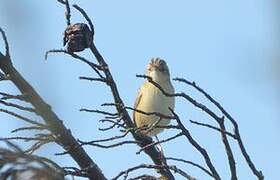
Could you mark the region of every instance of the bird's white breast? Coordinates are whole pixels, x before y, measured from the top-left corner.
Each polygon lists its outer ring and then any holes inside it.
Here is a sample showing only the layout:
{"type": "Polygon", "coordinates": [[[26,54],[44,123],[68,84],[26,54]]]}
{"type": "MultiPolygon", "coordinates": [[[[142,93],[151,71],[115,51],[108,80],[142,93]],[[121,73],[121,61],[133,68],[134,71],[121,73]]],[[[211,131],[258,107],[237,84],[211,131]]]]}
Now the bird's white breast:
{"type": "MultiPolygon", "coordinates": [[[[157,112],[167,116],[171,116],[172,114],[170,110],[168,109],[170,108],[174,109],[175,103],[174,97],[168,97],[161,92],[161,90],[156,87],[152,84],[148,82],[147,82],[142,86],[141,90],[142,94],[141,101],[137,109],[141,110],[145,112],[157,112]]],[[[159,117],[154,115],[141,115],[141,125],[137,124],[138,127],[141,126],[156,124],[159,119],[159,117]]],[[[169,80],[168,82],[160,83],[158,84],[167,92],[173,94],[174,90],[169,80]]],[[[163,118],[158,122],[157,126],[164,126],[169,124],[171,119],[167,119],[163,118]]],[[[156,128],[153,130],[146,134],[152,136],[156,135],[164,129],[156,128]]]]}

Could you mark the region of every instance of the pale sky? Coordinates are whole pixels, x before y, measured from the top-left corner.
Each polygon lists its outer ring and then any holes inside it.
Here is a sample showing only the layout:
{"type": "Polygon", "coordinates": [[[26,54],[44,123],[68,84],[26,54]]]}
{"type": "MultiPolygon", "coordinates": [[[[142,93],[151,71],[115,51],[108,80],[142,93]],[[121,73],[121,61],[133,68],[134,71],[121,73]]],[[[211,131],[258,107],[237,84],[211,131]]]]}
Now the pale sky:
{"type": "MultiPolygon", "coordinates": [[[[280,144],[278,142],[280,137],[279,108],[279,49],[280,45],[279,40],[279,3],[272,0],[238,0],[234,1],[218,0],[208,1],[204,0],[192,1],[177,0],[164,2],[159,0],[151,1],[145,0],[134,2],[128,0],[110,1],[71,1],[78,4],[86,10],[93,21],[95,26],[95,39],[96,45],[106,60],[118,85],[119,91],[126,105],[132,106],[138,88],[144,80],[135,78],[135,74],[144,74],[146,65],[152,57],[159,57],[166,60],[169,66],[172,77],[182,77],[195,81],[221,103],[237,120],[243,140],[250,155],[257,168],[263,171],[266,179],[271,180],[278,178],[280,144]]],[[[105,102],[113,102],[109,89],[100,83],[94,83],[78,80],[79,76],[94,75],[88,67],[65,55],[51,55],[48,61],[44,61],[44,54],[47,49],[62,48],[62,34],[65,27],[64,8],[54,0],[41,1],[31,0],[1,0],[0,5],[0,25],[6,32],[10,45],[11,55],[15,66],[49,104],[75,136],[82,140],[91,140],[104,138],[119,134],[118,130],[102,133],[98,131],[98,127],[105,127],[97,121],[103,117],[99,115],[78,112],[80,108],[103,109],[99,106],[105,102]]],[[[229,179],[230,173],[221,139],[219,134],[211,130],[195,126],[189,123],[190,119],[215,125],[215,121],[185,101],[178,99],[176,103],[176,112],[181,115],[183,122],[193,135],[208,151],[222,178],[229,179]]],[[[108,178],[115,176],[122,170],[144,163],[151,163],[150,159],[143,153],[135,155],[139,148],[133,144],[107,150],[87,146],[86,149],[108,178]]],[[[170,156],[194,161],[204,165],[202,158],[188,142],[184,137],[162,145],[166,156],[170,156]]],[[[238,175],[241,179],[256,179],[245,162],[235,142],[231,141],[237,163],[238,175]]],[[[53,156],[54,153],[63,151],[57,145],[47,145],[37,153],[46,156],[65,166],[75,165],[68,156],[53,156]]],[[[1,123],[0,130],[0,137],[13,136],[8,132],[17,127],[27,125],[4,114],[0,114],[1,123]]],[[[177,92],[183,91],[212,108],[211,104],[189,87],[173,82],[177,92]]],[[[210,179],[200,171],[190,166],[178,163],[178,166],[199,179],[210,179]]],[[[14,94],[18,93],[11,84],[0,82],[0,90],[14,94]]],[[[72,22],[79,22],[83,21],[79,13],[73,11],[72,16],[72,22]]],[[[174,135],[175,131],[166,131],[159,135],[160,140],[174,135]]],[[[87,50],[79,54],[94,60],[93,56],[87,50]]],[[[26,143],[18,141],[19,146],[26,147],[26,143]]],[[[150,171],[137,171],[133,176],[141,173],[150,171]]],[[[3,42],[0,49],[3,53],[3,42]]],[[[184,178],[176,176],[178,180],[184,178]]]]}

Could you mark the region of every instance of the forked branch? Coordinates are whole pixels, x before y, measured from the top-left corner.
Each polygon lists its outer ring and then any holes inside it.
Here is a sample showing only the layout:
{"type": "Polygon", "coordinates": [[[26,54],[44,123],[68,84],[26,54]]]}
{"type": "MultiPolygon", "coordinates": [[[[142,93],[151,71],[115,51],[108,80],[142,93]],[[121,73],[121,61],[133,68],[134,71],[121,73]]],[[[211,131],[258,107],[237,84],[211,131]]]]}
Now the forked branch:
{"type": "MultiPolygon", "coordinates": [[[[35,109],[37,114],[40,115],[47,125],[50,131],[57,137],[58,137],[57,141],[65,150],[74,149],[76,151],[69,151],[70,156],[77,162],[82,169],[88,169],[88,175],[91,179],[95,179],[102,180],[106,179],[102,172],[99,168],[83,149],[82,147],[76,148],[79,144],[68,129],[63,125],[63,123],[50,107],[41,97],[35,90],[22,76],[15,68],[12,64],[12,60],[10,58],[7,39],[3,31],[0,27],[0,32],[1,32],[5,42],[6,46],[6,55],[3,55],[0,51],[0,68],[4,73],[10,77],[10,81],[17,87],[22,94],[28,94],[28,98],[27,100],[35,109]]],[[[22,119],[31,122],[28,119],[2,109],[1,111],[8,113],[21,118],[22,119]]]]}

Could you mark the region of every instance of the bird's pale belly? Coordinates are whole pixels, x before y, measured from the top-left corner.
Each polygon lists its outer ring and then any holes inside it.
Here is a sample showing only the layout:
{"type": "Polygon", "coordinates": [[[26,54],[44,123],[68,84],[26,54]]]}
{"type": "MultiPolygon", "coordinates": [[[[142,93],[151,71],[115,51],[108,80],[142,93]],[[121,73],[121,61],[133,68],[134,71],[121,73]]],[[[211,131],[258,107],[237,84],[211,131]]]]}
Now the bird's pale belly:
{"type": "MultiPolygon", "coordinates": [[[[163,94],[158,88],[154,87],[151,88],[148,92],[150,93],[143,93],[142,99],[141,101],[146,103],[139,104],[138,109],[143,111],[146,112],[157,112],[164,115],[169,116],[171,116],[171,112],[169,109],[169,107],[173,109],[174,109],[174,97],[168,97],[163,94]]],[[[156,126],[165,126],[169,124],[170,123],[170,119],[160,118],[159,116],[153,115],[145,115],[138,113],[137,114],[138,118],[142,119],[139,121],[140,120],[136,121],[139,123],[140,122],[141,123],[136,125],[139,127],[143,127],[143,126],[147,127],[156,126]]],[[[161,128],[151,128],[144,131],[142,132],[145,134],[149,136],[153,136],[159,133],[164,129],[161,128]]]]}

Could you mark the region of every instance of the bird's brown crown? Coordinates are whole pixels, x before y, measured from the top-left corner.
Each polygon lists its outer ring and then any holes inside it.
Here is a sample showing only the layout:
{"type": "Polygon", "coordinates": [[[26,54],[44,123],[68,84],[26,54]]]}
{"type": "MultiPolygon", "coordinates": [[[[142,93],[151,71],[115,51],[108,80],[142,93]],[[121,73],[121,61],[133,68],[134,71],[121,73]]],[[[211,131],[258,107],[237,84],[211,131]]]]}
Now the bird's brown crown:
{"type": "Polygon", "coordinates": [[[169,72],[168,67],[165,61],[159,58],[152,58],[150,62],[147,67],[147,71],[150,72],[154,70],[157,70],[163,73],[167,73],[169,76],[169,72]]]}

